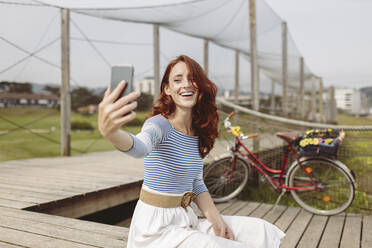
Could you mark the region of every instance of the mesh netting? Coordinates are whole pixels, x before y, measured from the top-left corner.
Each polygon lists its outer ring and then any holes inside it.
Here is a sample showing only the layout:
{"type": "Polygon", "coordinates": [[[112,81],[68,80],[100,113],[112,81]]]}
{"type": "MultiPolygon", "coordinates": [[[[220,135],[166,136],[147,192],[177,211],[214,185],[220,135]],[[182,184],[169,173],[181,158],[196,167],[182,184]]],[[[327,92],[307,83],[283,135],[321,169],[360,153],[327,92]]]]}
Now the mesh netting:
{"type": "MultiPolygon", "coordinates": [[[[282,132],[295,131],[304,134],[308,130],[312,129],[327,130],[327,128],[331,128],[339,130],[344,130],[346,134],[338,150],[336,158],[342,162],[355,173],[357,187],[355,192],[356,194],[351,210],[372,213],[372,185],[369,179],[372,174],[372,153],[370,148],[372,144],[372,126],[342,126],[296,121],[283,118],[268,118],[253,111],[248,109],[239,108],[238,112],[231,120],[233,126],[240,126],[242,131],[247,135],[253,132],[260,133],[255,142],[258,146],[254,147],[254,139],[246,139],[242,141],[251,151],[256,150],[256,153],[264,164],[277,169],[281,168],[283,161],[286,147],[288,143],[276,135],[277,132],[282,132]]],[[[215,144],[215,147],[209,155],[207,163],[215,160],[219,158],[231,155],[231,152],[227,150],[227,145],[234,145],[234,136],[226,131],[221,124],[220,129],[220,136],[215,144]]],[[[220,100],[219,105],[220,124],[227,117],[230,112],[234,110],[233,105],[227,104],[220,100]]],[[[291,155],[289,162],[293,162],[291,155]]]]}
{"type": "MultiPolygon", "coordinates": [[[[76,1],[42,0],[41,3],[53,6],[68,8],[75,12],[81,13],[98,17],[123,21],[146,23],[157,23],[171,30],[191,36],[201,38],[206,38],[218,45],[229,48],[236,49],[249,57],[250,47],[249,8],[247,0],[201,0],[197,1],[193,0],[175,0],[167,1],[161,0],[143,1],[120,1],[116,0],[104,1],[76,1]]],[[[270,78],[278,83],[282,82],[282,62],[281,58],[282,50],[282,24],[283,20],[276,14],[266,2],[262,0],[257,0],[256,5],[257,27],[258,61],[259,66],[265,73],[270,78]]],[[[288,45],[288,85],[294,87],[298,87],[300,78],[299,60],[301,55],[297,47],[289,32],[287,35],[288,45]]],[[[312,73],[305,64],[305,79],[309,79],[312,73]]],[[[308,82],[304,85],[308,88],[308,82]]]]}

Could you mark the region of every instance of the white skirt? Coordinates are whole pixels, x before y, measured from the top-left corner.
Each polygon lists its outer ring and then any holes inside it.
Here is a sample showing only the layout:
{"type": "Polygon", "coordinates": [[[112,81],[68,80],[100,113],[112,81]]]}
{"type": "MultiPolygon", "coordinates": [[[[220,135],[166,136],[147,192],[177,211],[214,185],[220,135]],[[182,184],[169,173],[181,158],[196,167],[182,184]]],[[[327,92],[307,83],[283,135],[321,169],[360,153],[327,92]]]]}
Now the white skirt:
{"type": "MultiPolygon", "coordinates": [[[[186,211],[183,207],[171,208],[163,208],[157,207],[147,204],[140,200],[138,200],[131,222],[128,238],[127,248],[172,248],[176,247],[185,248],[215,248],[219,247],[228,248],[278,248],[282,239],[285,235],[279,228],[266,221],[261,219],[243,216],[228,216],[222,215],[225,222],[233,232],[235,240],[230,240],[215,235],[210,222],[206,218],[198,219],[192,207],[188,206],[186,211]]],[[[184,195],[182,194],[171,194],[152,190],[144,185],[142,187],[148,191],[164,195],[184,195]]]]}

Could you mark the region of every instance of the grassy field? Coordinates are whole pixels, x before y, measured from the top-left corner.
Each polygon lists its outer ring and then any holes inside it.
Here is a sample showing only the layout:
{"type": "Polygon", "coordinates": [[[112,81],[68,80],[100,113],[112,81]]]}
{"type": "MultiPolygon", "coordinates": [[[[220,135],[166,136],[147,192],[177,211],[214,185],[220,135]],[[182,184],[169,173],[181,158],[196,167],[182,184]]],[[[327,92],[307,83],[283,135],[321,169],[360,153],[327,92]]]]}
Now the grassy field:
{"type": "MultiPolygon", "coordinates": [[[[60,155],[60,114],[56,109],[34,108],[0,108],[0,161],[40,157],[51,157],[60,155]],[[28,129],[43,130],[47,131],[54,127],[56,131],[49,133],[42,133],[34,134],[22,128],[17,129],[16,125],[23,126],[28,129]],[[10,131],[7,135],[4,131],[10,131]]],[[[71,117],[71,121],[87,121],[94,127],[94,131],[71,131],[71,139],[72,155],[79,154],[86,152],[93,152],[113,150],[115,148],[99,134],[97,127],[97,114],[86,116],[72,112],[71,117]]],[[[131,126],[124,129],[131,132],[136,133],[140,130],[140,126],[131,126]]],[[[144,120],[147,113],[142,112],[137,114],[137,119],[144,120]]]]}
{"type": "MultiPolygon", "coordinates": [[[[357,212],[361,213],[372,214],[372,183],[369,178],[372,178],[372,149],[372,131],[346,131],[346,137],[341,147],[339,158],[342,162],[355,172],[357,185],[355,196],[353,203],[347,212],[357,212]]],[[[256,201],[274,204],[279,194],[272,190],[272,187],[266,184],[261,183],[259,188],[248,185],[239,196],[240,199],[245,200],[256,201]]],[[[372,125],[372,119],[364,117],[357,117],[344,114],[340,114],[338,117],[339,125],[372,125]]],[[[289,193],[281,198],[280,204],[291,206],[298,206],[289,193]]]]}

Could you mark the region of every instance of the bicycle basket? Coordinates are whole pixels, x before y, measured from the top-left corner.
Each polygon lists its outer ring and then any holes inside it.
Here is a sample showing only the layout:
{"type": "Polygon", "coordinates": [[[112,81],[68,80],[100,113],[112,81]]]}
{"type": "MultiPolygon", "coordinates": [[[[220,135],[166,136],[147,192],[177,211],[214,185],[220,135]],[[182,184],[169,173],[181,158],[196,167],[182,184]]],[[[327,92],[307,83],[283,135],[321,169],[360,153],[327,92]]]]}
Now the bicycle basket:
{"type": "Polygon", "coordinates": [[[341,130],[342,131],[330,129],[324,130],[312,129],[314,130],[308,130],[299,142],[299,150],[301,156],[320,156],[333,157],[337,157],[338,148],[342,141],[345,136],[345,132],[341,130]]]}

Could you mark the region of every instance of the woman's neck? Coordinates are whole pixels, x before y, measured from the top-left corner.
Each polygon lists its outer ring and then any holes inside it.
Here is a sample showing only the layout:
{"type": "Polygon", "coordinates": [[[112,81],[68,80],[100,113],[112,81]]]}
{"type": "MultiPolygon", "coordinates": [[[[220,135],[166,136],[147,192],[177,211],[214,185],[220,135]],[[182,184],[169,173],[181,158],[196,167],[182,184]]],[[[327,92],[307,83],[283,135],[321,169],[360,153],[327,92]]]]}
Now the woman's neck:
{"type": "Polygon", "coordinates": [[[193,136],[194,135],[194,131],[192,129],[192,113],[190,109],[184,110],[185,109],[176,108],[176,111],[172,115],[168,117],[168,119],[173,126],[179,131],[187,135],[193,136]]]}

